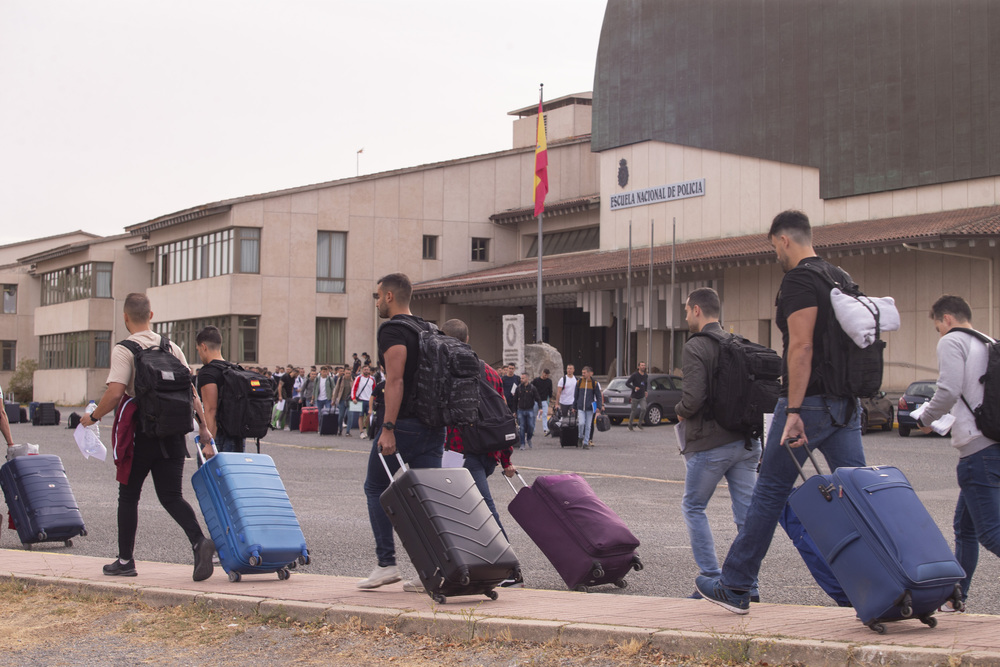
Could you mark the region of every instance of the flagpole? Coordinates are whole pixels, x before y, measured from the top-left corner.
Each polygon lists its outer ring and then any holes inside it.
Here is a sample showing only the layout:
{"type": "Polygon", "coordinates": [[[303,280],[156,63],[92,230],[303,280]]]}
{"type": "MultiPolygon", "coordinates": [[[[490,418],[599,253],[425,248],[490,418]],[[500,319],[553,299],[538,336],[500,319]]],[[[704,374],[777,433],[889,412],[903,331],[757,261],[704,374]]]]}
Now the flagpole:
{"type": "Polygon", "coordinates": [[[654,302],[653,295],[653,242],[654,236],[653,232],[654,222],[651,218],[648,279],[647,314],[647,369],[652,368],[652,361],[651,357],[652,351],[652,306],[654,302]]]}
{"type": "Polygon", "coordinates": [[[629,372],[632,368],[630,355],[631,351],[630,344],[631,312],[630,308],[631,296],[631,283],[632,235],[632,224],[630,219],[629,224],[628,246],[627,261],[627,268],[626,307],[626,325],[625,336],[626,368],[625,372],[629,372]]]}
{"type": "MultiPolygon", "coordinates": [[[[538,192],[536,187],[535,196],[536,200],[535,211],[537,215],[538,224],[537,253],[538,257],[537,284],[537,309],[535,342],[544,342],[543,328],[544,324],[543,275],[543,217],[544,195],[540,207],[537,201],[538,192]]],[[[545,141],[544,132],[543,97],[543,88],[544,84],[540,84],[539,116],[536,134],[536,170],[535,177],[538,178],[538,155],[541,143],[545,141]]],[[[547,191],[547,170],[545,187],[547,191]]]]}
{"type": "Polygon", "coordinates": [[[675,275],[676,251],[676,216],[673,219],[673,231],[671,255],[670,307],[670,350],[669,357],[670,367],[667,372],[672,373],[675,366],[674,361],[674,334],[675,330],[674,313],[674,297],[675,275]]]}

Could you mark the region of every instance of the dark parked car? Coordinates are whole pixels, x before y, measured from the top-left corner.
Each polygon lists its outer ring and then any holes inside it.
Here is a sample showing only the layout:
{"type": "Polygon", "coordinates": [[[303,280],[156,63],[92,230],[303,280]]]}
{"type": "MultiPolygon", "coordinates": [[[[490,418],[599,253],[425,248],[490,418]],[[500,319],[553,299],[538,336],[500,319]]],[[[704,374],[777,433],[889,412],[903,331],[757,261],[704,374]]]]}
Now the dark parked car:
{"type": "MultiPolygon", "coordinates": [[[[657,425],[663,420],[678,421],[674,407],[681,399],[682,378],[676,376],[650,373],[649,378],[649,392],[647,396],[647,409],[645,419],[646,425],[657,425]]],[[[613,424],[618,425],[629,417],[631,406],[630,400],[631,390],[625,384],[627,377],[616,377],[604,389],[605,411],[613,424]]]]}
{"type": "Polygon", "coordinates": [[[897,415],[899,436],[908,437],[912,429],[918,429],[915,419],[910,416],[913,411],[933,397],[937,387],[935,380],[921,380],[910,384],[899,401],[897,415]]]}
{"type": "Polygon", "coordinates": [[[861,433],[866,434],[870,427],[881,426],[882,431],[892,431],[894,423],[894,408],[892,402],[886,398],[885,391],[880,391],[874,397],[862,398],[860,402],[862,410],[861,419],[861,433]]]}

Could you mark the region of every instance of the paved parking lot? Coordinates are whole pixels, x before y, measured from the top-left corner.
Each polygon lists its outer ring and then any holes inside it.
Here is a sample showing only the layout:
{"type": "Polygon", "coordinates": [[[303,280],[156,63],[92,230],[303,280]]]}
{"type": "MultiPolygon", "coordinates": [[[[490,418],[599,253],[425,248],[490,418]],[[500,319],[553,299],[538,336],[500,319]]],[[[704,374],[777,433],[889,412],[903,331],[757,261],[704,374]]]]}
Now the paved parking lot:
{"type": "MultiPolygon", "coordinates": [[[[559,449],[556,439],[537,437],[533,451],[515,453],[514,462],[529,481],[537,475],[571,471],[584,475],[599,495],[625,519],[642,543],[640,550],[646,568],[628,575],[630,586],[624,590],[608,587],[607,593],[683,597],[691,593],[696,572],[680,510],[684,470],[683,459],[678,455],[671,425],[630,432],[622,425],[597,436],[594,450],[559,449]]],[[[362,487],[370,443],[355,436],[351,438],[274,431],[264,442],[261,450],[275,458],[314,558],[308,572],[365,577],[374,565],[374,549],[362,487]]],[[[36,427],[12,424],[15,441],[38,443],[43,453],[61,455],[90,533],[76,540],[71,552],[110,559],[116,554],[116,483],[113,463],[82,459],[69,430],[62,427],[36,427]]],[[[957,493],[954,471],[956,456],[947,438],[924,436],[899,437],[896,433],[874,432],[864,437],[868,463],[899,466],[907,475],[950,542],[952,513],[957,493]]],[[[779,528],[761,573],[761,596],[766,602],[825,605],[831,604],[809,575],[794,548],[779,528]]],[[[190,564],[191,553],[183,534],[157,502],[151,481],[147,481],[142,501],[136,559],[190,564]]],[[[561,578],[505,511],[513,492],[498,474],[491,478],[492,491],[530,587],[564,589],[561,578]]],[[[1000,559],[984,551],[969,600],[970,611],[1000,615],[1000,559]]],[[[724,485],[708,509],[721,557],[736,534],[724,485]]],[[[18,547],[17,533],[0,529],[0,548],[18,547]]],[[[400,560],[405,575],[414,573],[403,556],[400,560]]],[[[190,503],[196,502],[190,486],[184,491],[190,503]]],[[[45,549],[62,550],[62,545],[46,545],[45,549]]],[[[188,464],[191,473],[196,468],[193,460],[188,464]]]]}

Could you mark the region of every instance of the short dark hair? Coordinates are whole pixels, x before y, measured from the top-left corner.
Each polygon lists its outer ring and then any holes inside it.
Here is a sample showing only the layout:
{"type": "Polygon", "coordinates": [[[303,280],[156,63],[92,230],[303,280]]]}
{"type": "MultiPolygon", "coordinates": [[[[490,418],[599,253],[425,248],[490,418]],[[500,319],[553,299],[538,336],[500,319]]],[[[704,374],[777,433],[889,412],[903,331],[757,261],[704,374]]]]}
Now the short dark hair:
{"type": "Polygon", "coordinates": [[[543,368],[542,370],[542,374],[548,374],[550,373],[550,369],[546,368],[543,368]]]}
{"type": "Polygon", "coordinates": [[[808,217],[801,211],[790,209],[777,214],[774,218],[768,233],[768,239],[784,234],[789,236],[801,245],[810,244],[812,239],[811,226],[808,217]]]}
{"type": "Polygon", "coordinates": [[[441,330],[445,334],[461,341],[467,343],[469,339],[469,333],[467,324],[460,319],[455,318],[447,321],[442,325],[441,330]]]}
{"type": "Polygon", "coordinates": [[[582,369],[582,370],[589,371],[592,373],[593,373],[593,371],[592,367],[588,366],[584,366],[582,369]]]}
{"type": "Polygon", "coordinates": [[[408,305],[410,301],[412,293],[412,284],[408,276],[402,273],[391,273],[377,280],[377,284],[381,284],[384,292],[391,292],[395,300],[399,302],[403,305],[408,305]]]}
{"type": "Polygon", "coordinates": [[[208,325],[196,334],[196,345],[205,344],[211,350],[217,350],[221,349],[222,343],[222,338],[220,330],[216,327],[212,325],[208,325]]]}
{"type": "Polygon", "coordinates": [[[707,287],[694,289],[688,296],[687,302],[689,306],[698,306],[707,317],[718,318],[721,312],[721,302],[718,293],[713,288],[707,287]]]}
{"type": "Polygon", "coordinates": [[[149,298],[143,293],[130,293],[125,298],[123,311],[129,316],[129,319],[137,323],[144,323],[149,322],[151,315],[151,308],[149,298]]]}
{"type": "Polygon", "coordinates": [[[972,314],[970,306],[962,297],[953,295],[945,295],[937,299],[931,308],[930,315],[931,319],[939,321],[943,319],[944,315],[949,314],[959,320],[968,321],[972,321],[972,314]]]}

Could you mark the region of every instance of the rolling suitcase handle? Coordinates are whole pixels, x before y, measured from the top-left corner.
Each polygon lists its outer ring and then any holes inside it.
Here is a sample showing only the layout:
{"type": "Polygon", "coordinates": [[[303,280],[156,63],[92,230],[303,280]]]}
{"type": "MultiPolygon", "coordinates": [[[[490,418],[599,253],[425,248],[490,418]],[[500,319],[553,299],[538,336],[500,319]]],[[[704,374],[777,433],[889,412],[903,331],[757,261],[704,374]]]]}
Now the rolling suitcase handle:
{"type": "MultiPolygon", "coordinates": [[[[788,452],[798,470],[799,474],[804,482],[808,481],[803,466],[799,462],[790,444],[793,439],[789,439],[779,445],[784,447],[788,452]]],[[[832,500],[832,496],[835,486],[831,483],[829,484],[821,484],[818,489],[828,503],[832,500]]],[[[821,469],[813,452],[806,444],[802,445],[818,474],[822,474],[821,469]]]]}
{"type": "MultiPolygon", "coordinates": [[[[504,479],[508,482],[515,494],[519,491],[513,484],[510,477],[503,475],[504,479]]],[[[521,475],[519,472],[515,474],[521,482],[524,488],[528,487],[529,485],[521,475]]]]}
{"type": "MultiPolygon", "coordinates": [[[[198,459],[200,464],[203,465],[206,463],[202,449],[200,445],[200,436],[195,436],[194,442],[195,442],[198,459]]],[[[214,438],[212,438],[211,443],[214,453],[218,455],[218,450],[214,438]]]]}
{"type": "MultiPolygon", "coordinates": [[[[390,485],[394,480],[393,475],[388,466],[384,455],[379,454],[379,459],[387,473],[390,480],[390,485]]],[[[398,460],[400,465],[400,469],[404,472],[410,468],[407,465],[403,460],[398,450],[395,455],[398,460]]]]}

